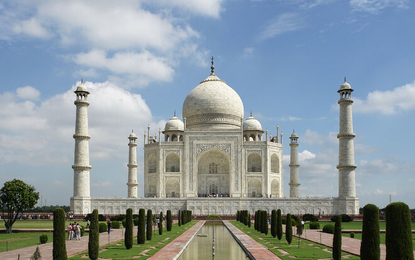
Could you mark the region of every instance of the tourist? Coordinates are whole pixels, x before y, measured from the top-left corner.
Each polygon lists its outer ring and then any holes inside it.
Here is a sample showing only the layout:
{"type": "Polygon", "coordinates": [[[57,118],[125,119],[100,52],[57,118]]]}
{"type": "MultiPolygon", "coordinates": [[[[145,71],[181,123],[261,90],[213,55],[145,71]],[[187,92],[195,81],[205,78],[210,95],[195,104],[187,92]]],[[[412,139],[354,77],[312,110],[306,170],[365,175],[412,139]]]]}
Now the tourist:
{"type": "Polygon", "coordinates": [[[111,227],[111,223],[109,219],[107,223],[108,230],[108,234],[110,234],[111,227]]]}
{"type": "Polygon", "coordinates": [[[68,234],[68,240],[71,240],[72,236],[72,224],[70,223],[67,228],[68,234]]]}
{"type": "Polygon", "coordinates": [[[88,218],[86,228],[89,228],[90,226],[90,220],[88,218]]]}
{"type": "Polygon", "coordinates": [[[76,240],[81,240],[81,226],[79,224],[78,222],[75,228],[76,232],[76,240]]]}

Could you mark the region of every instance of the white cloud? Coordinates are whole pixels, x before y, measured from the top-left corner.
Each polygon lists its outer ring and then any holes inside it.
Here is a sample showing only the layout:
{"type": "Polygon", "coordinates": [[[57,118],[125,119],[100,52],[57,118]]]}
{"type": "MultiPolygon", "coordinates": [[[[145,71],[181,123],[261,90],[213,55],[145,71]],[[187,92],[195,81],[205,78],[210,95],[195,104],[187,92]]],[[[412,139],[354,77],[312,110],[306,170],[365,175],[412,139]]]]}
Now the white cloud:
{"type": "Polygon", "coordinates": [[[354,98],[354,102],[353,111],[357,113],[379,113],[387,115],[390,115],[398,113],[415,109],[415,80],[414,82],[400,87],[398,87],[391,91],[378,91],[370,92],[365,100],[354,98]]]}
{"type": "Polygon", "coordinates": [[[160,0],[156,1],[150,0],[145,1],[151,4],[155,4],[164,7],[169,6],[181,9],[191,14],[197,14],[205,16],[211,16],[209,17],[219,18],[220,12],[223,11],[221,4],[225,0],[177,0],[173,1],[169,0],[160,0]]]}
{"type": "Polygon", "coordinates": [[[38,20],[34,18],[30,18],[30,19],[22,21],[20,21],[13,26],[13,31],[17,34],[26,34],[33,37],[40,38],[47,38],[51,37],[51,34],[44,28],[42,26],[38,20]]]}
{"type": "Polygon", "coordinates": [[[325,5],[330,4],[336,1],[337,0],[317,0],[311,1],[307,0],[300,4],[300,7],[305,8],[313,8],[321,5],[325,5]]]}
{"type": "Polygon", "coordinates": [[[259,37],[259,41],[267,40],[267,39],[275,37],[285,33],[300,30],[306,26],[301,16],[295,13],[285,13],[276,17],[269,22],[265,29],[260,32],[259,37]]]}
{"type": "Polygon", "coordinates": [[[29,100],[38,100],[40,96],[40,92],[38,90],[31,86],[26,86],[24,87],[18,88],[16,91],[18,97],[22,99],[29,100]]]}
{"type": "Polygon", "coordinates": [[[401,8],[405,9],[408,8],[408,0],[350,0],[350,4],[355,11],[361,11],[370,13],[375,14],[379,13],[382,10],[389,7],[394,7],[401,8]]]}
{"type": "Polygon", "coordinates": [[[305,161],[307,160],[314,159],[316,156],[317,155],[307,150],[303,150],[302,152],[298,154],[298,159],[300,163],[305,161]]]}
{"type": "Polygon", "coordinates": [[[252,47],[246,47],[246,49],[245,47],[241,56],[242,59],[246,59],[252,57],[254,52],[254,48],[252,47]]]}

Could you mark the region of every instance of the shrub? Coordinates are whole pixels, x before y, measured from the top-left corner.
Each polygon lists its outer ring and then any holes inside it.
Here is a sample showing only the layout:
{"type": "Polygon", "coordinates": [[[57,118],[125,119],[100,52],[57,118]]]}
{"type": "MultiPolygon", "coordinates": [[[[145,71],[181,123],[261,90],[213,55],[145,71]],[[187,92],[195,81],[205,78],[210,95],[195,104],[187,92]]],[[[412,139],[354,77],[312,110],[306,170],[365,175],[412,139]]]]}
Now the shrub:
{"type": "Polygon", "coordinates": [[[137,237],[137,243],[140,244],[145,244],[145,209],[140,209],[139,212],[138,228],[137,237]]]}
{"type": "Polygon", "coordinates": [[[219,220],[223,219],[219,216],[215,214],[212,214],[210,215],[205,219],[210,220],[219,220]]]}
{"type": "Polygon", "coordinates": [[[115,229],[120,229],[120,225],[121,226],[119,221],[115,220],[114,219],[111,223],[111,227],[115,229]]]}
{"type": "Polygon", "coordinates": [[[41,234],[43,235],[40,235],[39,239],[41,244],[43,244],[47,243],[48,239],[48,236],[45,234],[41,234]]]}
{"type": "Polygon", "coordinates": [[[106,221],[106,217],[104,215],[100,214],[98,216],[98,220],[101,221],[106,221]]]}
{"type": "Polygon", "coordinates": [[[309,223],[310,230],[311,229],[320,229],[320,223],[316,222],[313,222],[309,223]]]}
{"type": "Polygon", "coordinates": [[[99,233],[102,233],[107,231],[107,224],[105,223],[99,223],[99,233]]]}
{"type": "Polygon", "coordinates": [[[53,259],[60,260],[66,260],[67,258],[66,244],[65,237],[65,213],[63,209],[61,208],[56,208],[53,212],[53,259]]]}
{"type": "Polygon", "coordinates": [[[291,221],[292,223],[291,224],[292,226],[296,226],[296,222],[297,223],[295,219],[292,218],[291,221]]]}
{"type": "Polygon", "coordinates": [[[133,224],[134,226],[138,226],[138,220],[139,222],[138,217],[137,215],[137,217],[133,217],[133,224]]]}
{"type": "Polygon", "coordinates": [[[276,210],[272,210],[271,215],[271,234],[273,238],[274,236],[274,239],[277,235],[277,214],[276,210]]]}
{"type": "Polygon", "coordinates": [[[146,238],[147,240],[151,240],[152,238],[152,210],[148,210],[147,213],[147,229],[146,238]]]}
{"type": "Polygon", "coordinates": [[[292,227],[291,214],[287,214],[287,218],[286,231],[286,241],[289,243],[287,244],[291,244],[292,240],[292,227]]]}
{"type": "Polygon", "coordinates": [[[124,220],[125,220],[126,216],[125,214],[119,214],[121,215],[112,216],[110,217],[110,221],[120,221],[120,222],[124,220]]]}
{"type": "Polygon", "coordinates": [[[333,248],[332,255],[334,260],[340,260],[341,258],[341,246],[342,242],[341,227],[342,218],[339,214],[339,216],[336,216],[335,221],[334,233],[333,240],[333,248]]]}
{"type": "Polygon", "coordinates": [[[125,219],[124,220],[123,219],[121,223],[123,227],[126,227],[126,219],[125,219]]]}
{"type": "Polygon", "coordinates": [[[405,203],[399,202],[389,204],[386,208],[386,260],[399,259],[412,260],[414,259],[412,238],[411,223],[411,215],[409,207],[405,203]]]}
{"type": "Polygon", "coordinates": [[[30,260],[36,260],[41,259],[41,255],[38,247],[37,245],[35,252],[34,253],[30,258],[30,260]]]}
{"type": "Polygon", "coordinates": [[[277,211],[277,237],[280,241],[282,237],[282,222],[281,211],[279,208],[277,211]]]}
{"type": "Polygon", "coordinates": [[[303,217],[303,221],[318,222],[318,218],[312,214],[304,214],[303,217]]]}
{"type": "Polygon", "coordinates": [[[98,214],[98,210],[94,209],[92,215],[91,213],[91,217],[89,231],[88,253],[90,259],[94,260],[98,259],[99,251],[99,229],[98,214]]]}
{"type": "Polygon", "coordinates": [[[350,234],[350,238],[354,238],[355,236],[354,232],[351,232],[350,234]]]}
{"type": "Polygon", "coordinates": [[[323,228],[323,232],[325,233],[334,234],[334,225],[332,224],[326,224],[323,228]]]}
{"type": "MultiPolygon", "coordinates": [[[[372,204],[367,204],[363,209],[363,219],[362,238],[360,252],[362,260],[371,260],[380,259],[380,242],[379,219],[379,211],[378,207],[372,204]]],[[[350,237],[354,236],[353,231],[350,235],[350,237]]]]}
{"type": "Polygon", "coordinates": [[[132,210],[130,207],[126,212],[125,232],[124,242],[126,249],[131,249],[133,244],[133,221],[132,210]]]}
{"type": "MultiPolygon", "coordinates": [[[[341,222],[349,222],[353,221],[353,218],[350,216],[346,214],[342,214],[341,217],[341,222]]],[[[336,215],[335,217],[334,215],[331,219],[332,222],[335,222],[336,215]]]]}
{"type": "Polygon", "coordinates": [[[286,224],[287,222],[287,221],[286,217],[282,217],[281,220],[282,218],[282,224],[286,224]]]}

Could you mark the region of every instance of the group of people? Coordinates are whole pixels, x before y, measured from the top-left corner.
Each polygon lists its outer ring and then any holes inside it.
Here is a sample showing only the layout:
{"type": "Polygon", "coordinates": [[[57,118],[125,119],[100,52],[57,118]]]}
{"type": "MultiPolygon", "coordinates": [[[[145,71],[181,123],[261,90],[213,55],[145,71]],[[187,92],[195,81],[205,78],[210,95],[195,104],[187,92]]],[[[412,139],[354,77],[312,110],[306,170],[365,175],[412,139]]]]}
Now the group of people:
{"type": "Polygon", "coordinates": [[[73,222],[75,223],[70,223],[67,228],[68,234],[68,240],[76,239],[77,240],[81,240],[81,225],[80,227],[79,223],[73,222]]]}

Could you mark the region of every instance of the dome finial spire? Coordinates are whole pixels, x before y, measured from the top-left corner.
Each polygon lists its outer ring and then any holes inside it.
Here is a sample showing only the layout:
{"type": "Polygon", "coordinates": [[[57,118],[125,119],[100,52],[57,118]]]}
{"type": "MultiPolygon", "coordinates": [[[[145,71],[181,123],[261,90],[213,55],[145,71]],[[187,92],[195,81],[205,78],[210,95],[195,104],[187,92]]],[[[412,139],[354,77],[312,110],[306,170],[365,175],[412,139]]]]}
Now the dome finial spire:
{"type": "Polygon", "coordinates": [[[346,75],[344,78],[344,82],[346,82],[346,75]]]}
{"type": "Polygon", "coordinates": [[[214,74],[214,58],[212,55],[211,60],[211,65],[212,63],[211,68],[211,74],[214,74]]]}
{"type": "Polygon", "coordinates": [[[81,84],[83,84],[83,78],[81,78],[81,84]]]}
{"type": "Polygon", "coordinates": [[[250,117],[252,117],[252,111],[250,111],[250,117]]]}
{"type": "Polygon", "coordinates": [[[176,117],[176,110],[174,110],[174,117],[176,117]]]}

